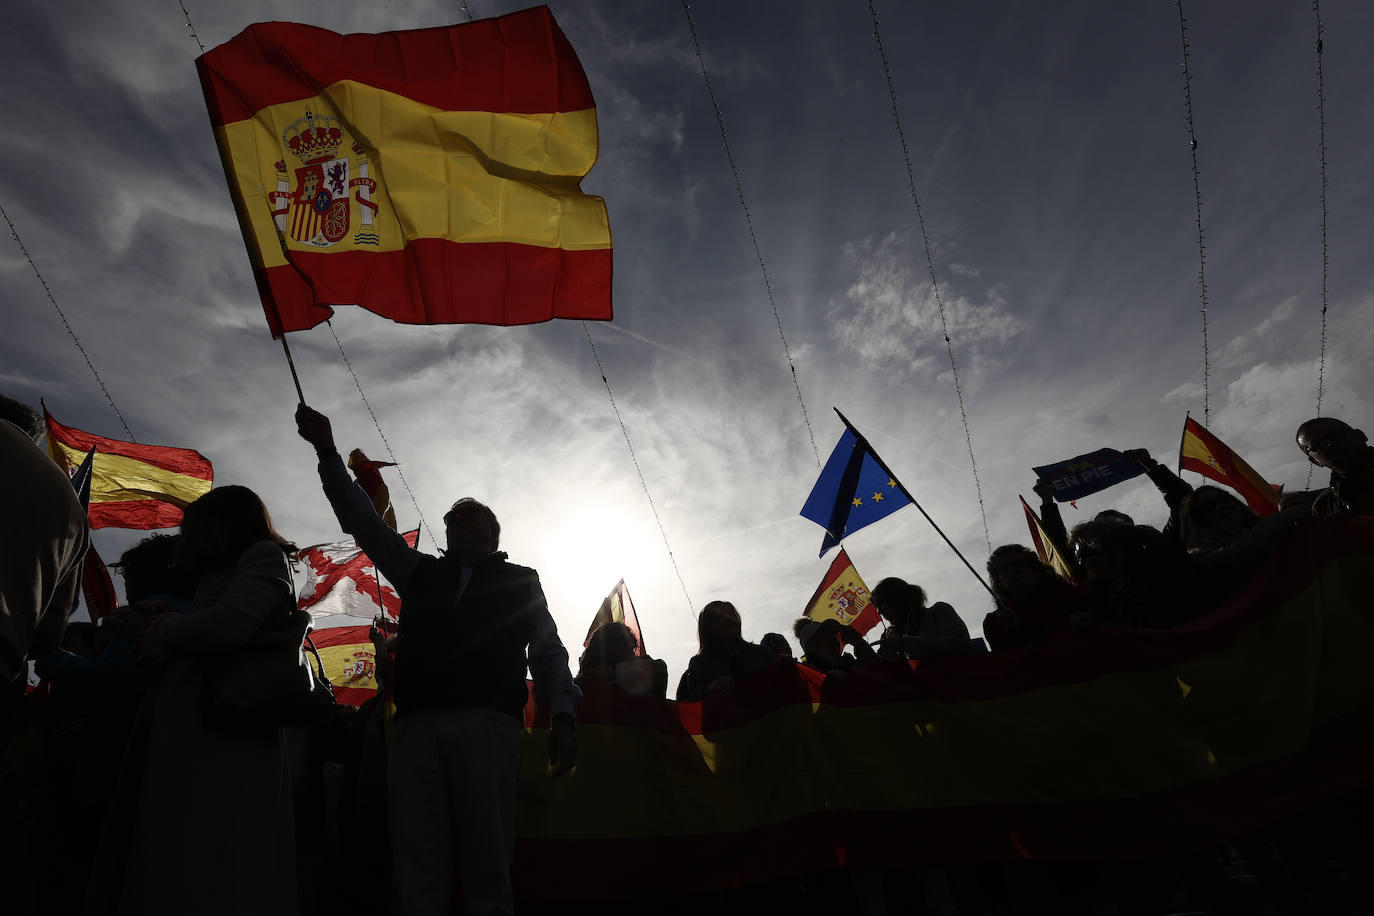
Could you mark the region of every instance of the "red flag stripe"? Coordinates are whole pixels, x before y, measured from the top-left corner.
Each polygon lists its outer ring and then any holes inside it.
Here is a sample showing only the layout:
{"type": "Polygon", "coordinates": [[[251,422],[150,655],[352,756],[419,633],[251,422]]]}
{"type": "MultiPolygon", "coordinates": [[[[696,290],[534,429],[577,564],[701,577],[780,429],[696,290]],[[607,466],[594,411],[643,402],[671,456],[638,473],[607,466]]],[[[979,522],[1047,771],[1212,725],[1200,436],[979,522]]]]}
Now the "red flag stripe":
{"type": "Polygon", "coordinates": [[[221,125],[247,119],[263,107],[320,95],[325,88],[346,80],[367,84],[440,109],[534,114],[583,110],[594,107],[590,86],[572,47],[546,7],[537,7],[498,18],[451,26],[391,33],[344,35],[302,24],[275,22],[252,24],[232,40],[202,55],[196,62],[214,124],[221,125]],[[232,86],[220,74],[233,73],[232,86]]]}
{"type": "Polygon", "coordinates": [[[350,302],[403,324],[426,324],[459,322],[498,325],[532,324],[555,319],[611,320],[612,249],[573,250],[508,243],[458,243],[436,237],[411,240],[403,250],[389,251],[292,252],[293,265],[254,270],[263,301],[276,303],[267,313],[273,335],[312,328],[332,316],[333,309],[322,302],[350,302]]]}
{"type": "MultiPolygon", "coordinates": [[[[167,471],[203,480],[213,480],[213,469],[210,461],[195,450],[166,446],[145,445],[100,436],[59,424],[45,409],[45,419],[49,433],[57,442],[83,452],[88,452],[93,446],[102,454],[121,456],[141,461],[167,471]]],[[[106,503],[110,506],[126,504],[106,503]]]]}

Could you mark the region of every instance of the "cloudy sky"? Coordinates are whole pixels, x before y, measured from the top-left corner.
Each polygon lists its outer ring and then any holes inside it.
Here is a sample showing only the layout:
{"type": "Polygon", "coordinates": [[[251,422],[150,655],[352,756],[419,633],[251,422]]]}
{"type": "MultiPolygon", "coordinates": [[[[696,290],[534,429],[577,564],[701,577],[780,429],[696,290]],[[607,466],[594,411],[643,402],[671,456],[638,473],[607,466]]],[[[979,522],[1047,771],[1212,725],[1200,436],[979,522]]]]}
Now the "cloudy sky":
{"type": "MultiPolygon", "coordinates": [[[[602,596],[623,576],[636,600],[649,649],[678,675],[695,649],[694,611],[716,597],[737,603],[749,638],[787,629],[825,572],[820,528],[798,516],[818,467],[680,4],[584,2],[551,4],[583,62],[598,103],[602,156],[582,187],[607,199],[615,242],[615,321],[588,326],[683,581],[676,574],[584,334],[575,321],[519,328],[398,326],[355,309],[340,308],[334,325],[431,528],[455,498],[470,493],[495,507],[512,560],[538,568],[566,643],[578,643],[602,596]]],[[[1015,496],[1032,494],[1030,467],[1104,447],[1144,447],[1173,465],[1185,412],[1202,415],[1202,351],[1197,244],[1178,17],[1173,3],[885,3],[878,10],[964,395],[992,545],[1028,539],[1015,496]]],[[[6,6],[0,200],[138,440],[197,448],[214,462],[217,483],[245,483],[263,495],[282,531],[303,545],[340,537],[291,418],[295,399],[280,347],[267,332],[194,72],[197,47],[175,0],[71,5],[21,0],[6,6]]],[[[831,406],[842,409],[980,570],[988,551],[942,333],[871,18],[864,2],[700,2],[692,10],[822,460],[842,432],[831,406]]],[[[1189,2],[1190,56],[1207,249],[1211,427],[1272,481],[1302,488],[1308,468],[1291,441],[1295,425],[1316,412],[1322,272],[1315,22],[1307,1],[1189,2]]],[[[1374,261],[1368,254],[1374,193],[1365,177],[1374,134],[1374,6],[1324,2],[1330,281],[1324,413],[1367,424],[1374,369],[1374,261]]],[[[17,245],[0,245],[0,391],[50,408],[62,422],[114,437],[123,431],[17,245]]],[[[976,635],[990,599],[914,509],[905,509],[845,542],[866,581],[899,574],[955,605],[976,635]]],[[[212,48],[255,20],[294,20],[350,33],[463,22],[460,3],[187,2],[198,37],[212,48]]],[[[387,454],[325,326],[290,337],[308,402],[332,416],[340,446],[387,454]]],[[[1111,504],[1158,524],[1165,511],[1144,478],[1065,508],[1070,523],[1111,504]]],[[[111,559],[139,535],[104,529],[95,544],[111,559]]],[[[415,508],[394,475],[391,486],[403,526],[415,525],[415,508]]],[[[475,17],[511,12],[516,4],[471,0],[475,17]]]]}

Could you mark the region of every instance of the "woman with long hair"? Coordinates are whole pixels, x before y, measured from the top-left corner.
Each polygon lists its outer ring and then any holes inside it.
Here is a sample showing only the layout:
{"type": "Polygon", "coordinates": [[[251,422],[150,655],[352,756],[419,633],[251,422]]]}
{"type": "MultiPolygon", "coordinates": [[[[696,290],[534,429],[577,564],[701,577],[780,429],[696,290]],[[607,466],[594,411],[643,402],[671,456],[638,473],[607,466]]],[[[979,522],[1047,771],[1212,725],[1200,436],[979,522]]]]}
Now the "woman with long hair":
{"type": "Polygon", "coordinates": [[[740,615],[732,603],[718,600],[706,604],[698,616],[699,653],[692,658],[678,685],[676,699],[680,702],[697,702],[709,694],[731,693],[740,679],[776,664],[776,658],[770,650],[744,640],[740,615]]]}
{"type": "MultiPolygon", "coordinates": [[[[123,871],[103,886],[92,886],[93,910],[126,914],[295,914],[297,910],[291,793],[283,731],[269,722],[252,728],[226,727],[204,702],[222,662],[245,648],[260,630],[283,624],[296,608],[290,563],[296,547],[275,531],[265,505],[253,491],[239,485],[214,489],[187,506],[181,528],[180,563],[200,577],[189,612],[162,613],[148,620],[137,640],[144,656],[163,664],[162,676],[145,700],[141,715],[146,735],[132,744],[125,766],[125,784],[136,791],[136,805],[120,847],[125,856],[123,871]]],[[[106,830],[121,828],[117,818],[106,830]]]]}

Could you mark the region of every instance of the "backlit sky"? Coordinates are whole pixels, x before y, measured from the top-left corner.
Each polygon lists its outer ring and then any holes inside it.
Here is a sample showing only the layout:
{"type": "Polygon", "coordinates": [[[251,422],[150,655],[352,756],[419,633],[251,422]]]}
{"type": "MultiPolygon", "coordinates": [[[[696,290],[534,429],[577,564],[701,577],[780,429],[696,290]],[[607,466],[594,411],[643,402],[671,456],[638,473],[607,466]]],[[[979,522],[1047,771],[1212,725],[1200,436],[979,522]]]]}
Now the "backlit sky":
{"type": "MultiPolygon", "coordinates": [[[[606,198],[615,240],[615,321],[588,326],[688,593],[680,586],[582,329],[576,321],[517,328],[399,326],[356,309],[339,308],[335,327],[431,528],[455,498],[472,494],[495,508],[513,561],[539,568],[554,615],[574,656],[600,599],[623,576],[636,602],[650,653],[667,659],[674,681],[695,649],[694,611],[713,598],[735,601],[748,638],[790,629],[833,557],[817,559],[822,529],[798,516],[818,468],[680,4],[585,2],[550,4],[586,68],[598,105],[602,156],[582,187],[606,198]]],[[[1032,467],[1103,447],[1144,447],[1173,466],[1185,412],[1203,411],[1198,254],[1177,11],[1172,3],[884,3],[877,4],[969,418],[992,544],[1029,541],[1015,496],[1031,497],[1032,467]]],[[[263,495],[282,532],[303,545],[341,538],[291,417],[296,402],[280,347],[267,332],[194,72],[197,48],[176,2],[68,5],[11,2],[0,46],[8,71],[0,92],[0,206],[4,207],[139,441],[197,448],[214,462],[217,483],[244,483],[263,495]]],[[[988,551],[948,363],[871,18],[864,2],[700,2],[692,10],[822,460],[842,432],[831,406],[842,409],[980,570],[988,551]]],[[[1191,68],[1207,247],[1211,428],[1272,481],[1301,489],[1308,473],[1292,431],[1316,410],[1322,273],[1315,25],[1307,0],[1190,3],[1191,68]]],[[[1324,2],[1330,280],[1324,413],[1367,424],[1374,338],[1368,161],[1374,135],[1374,6],[1324,2]]],[[[17,245],[0,244],[0,391],[34,404],[43,396],[59,421],[116,438],[124,433],[17,245]]],[[[914,509],[905,509],[845,541],[867,583],[901,575],[956,606],[976,636],[991,600],[914,509]]],[[[462,22],[459,3],[187,2],[199,38],[212,48],[256,20],[289,19],[350,33],[462,22]]],[[[387,455],[326,327],[290,336],[308,402],[332,417],[339,446],[387,455]]],[[[1064,509],[1070,524],[1112,505],[1158,525],[1166,512],[1144,477],[1064,509]]],[[[141,535],[105,528],[94,541],[109,561],[141,535]]],[[[403,527],[415,525],[415,508],[394,474],[391,489],[403,527]]],[[[478,18],[519,7],[473,0],[478,18]]]]}

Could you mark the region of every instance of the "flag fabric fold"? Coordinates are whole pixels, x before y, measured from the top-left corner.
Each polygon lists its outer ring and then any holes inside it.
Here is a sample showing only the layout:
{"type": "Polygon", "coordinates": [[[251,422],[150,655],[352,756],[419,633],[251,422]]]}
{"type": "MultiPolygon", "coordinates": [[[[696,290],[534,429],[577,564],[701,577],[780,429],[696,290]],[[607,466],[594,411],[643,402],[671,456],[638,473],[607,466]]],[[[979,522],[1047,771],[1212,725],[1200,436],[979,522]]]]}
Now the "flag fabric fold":
{"type": "Polygon", "coordinates": [[[910,502],[896,480],[883,470],[868,442],[847,426],[824,466],[800,513],[804,517],[822,526],[827,531],[820,551],[821,557],[846,536],[893,513],[910,502]]]}
{"type": "MultiPolygon", "coordinates": [[[[316,545],[303,549],[299,556],[305,568],[305,576],[298,592],[298,609],[310,611],[317,627],[328,626],[338,617],[341,626],[347,618],[368,622],[378,613],[385,613],[395,619],[400,613],[401,599],[390,584],[379,582],[376,569],[357,543],[351,539],[337,542],[316,545]]],[[[402,535],[408,544],[414,548],[418,537],[418,528],[402,535]]]]}
{"type": "Polygon", "coordinates": [[[583,645],[584,649],[588,646],[594,633],[604,625],[615,622],[624,623],[636,639],[635,657],[644,657],[646,653],[640,626],[634,606],[624,581],[622,578],[603,601],[588,630],[583,645]]]}
{"type": "Polygon", "coordinates": [[[354,304],[399,322],[418,324],[465,322],[510,325],[560,318],[610,319],[611,235],[604,200],[583,193],[578,184],[597,161],[599,139],[591,87],[570,43],[545,6],[492,19],[414,31],[342,35],[310,26],[279,22],[258,23],[196,59],[201,84],[272,335],[313,327],[333,314],[330,306],[354,304]]]}
{"type": "MultiPolygon", "coordinates": [[[[117,603],[116,592],[107,567],[92,542],[88,547],[83,559],[80,584],[81,597],[85,600],[91,621],[98,621],[114,609],[117,603]]],[[[83,509],[89,514],[93,470],[97,449],[93,446],[70,479],[83,509]]],[[[75,599],[69,613],[74,613],[80,602],[75,599]]]]}
{"type": "Polygon", "coordinates": [[[1240,494],[1252,510],[1262,516],[1273,514],[1278,508],[1279,492],[1224,443],[1195,420],[1187,417],[1180,445],[1180,469],[1191,470],[1231,488],[1240,494]]]}
{"type": "Polygon", "coordinates": [[[150,446],[103,437],[58,423],[43,405],[49,454],[57,464],[70,474],[93,448],[97,450],[91,469],[89,517],[91,528],[115,527],[146,530],[180,525],[185,506],[209,491],[213,484],[213,468],[210,462],[194,450],[164,446],[150,446]]]}
{"type": "Polygon", "coordinates": [[[384,467],[394,467],[395,463],[369,460],[361,449],[353,449],[349,455],[347,465],[352,472],[358,484],[368,496],[376,512],[392,530],[397,530],[397,519],[391,501],[388,487],[380,474],[380,469],[384,467]]]}
{"type": "Polygon", "coordinates": [[[867,633],[880,619],[877,609],[872,605],[870,592],[845,551],[842,547],[803,612],[803,616],[816,620],[834,619],[844,625],[851,626],[861,634],[867,633]]]}

